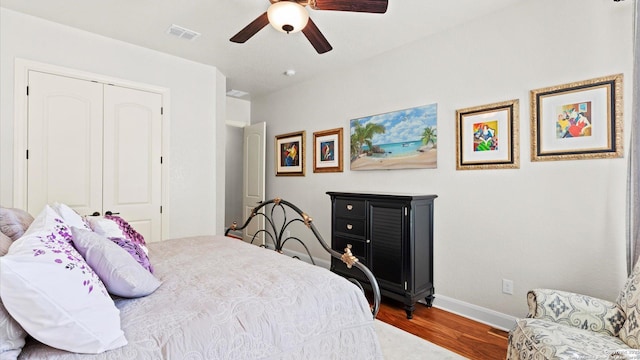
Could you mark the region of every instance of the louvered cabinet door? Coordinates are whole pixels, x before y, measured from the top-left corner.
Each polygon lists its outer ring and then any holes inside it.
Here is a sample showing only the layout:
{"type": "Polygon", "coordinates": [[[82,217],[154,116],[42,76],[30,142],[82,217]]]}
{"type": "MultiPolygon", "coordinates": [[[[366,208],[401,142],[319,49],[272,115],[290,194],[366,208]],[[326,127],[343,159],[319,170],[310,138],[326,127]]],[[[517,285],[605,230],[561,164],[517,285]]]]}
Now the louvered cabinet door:
{"type": "Polygon", "coordinates": [[[407,268],[406,259],[408,259],[407,217],[405,213],[407,207],[405,203],[391,202],[369,201],[369,236],[372,245],[371,249],[372,257],[371,264],[372,270],[381,287],[399,293],[403,292],[408,289],[407,268]]]}

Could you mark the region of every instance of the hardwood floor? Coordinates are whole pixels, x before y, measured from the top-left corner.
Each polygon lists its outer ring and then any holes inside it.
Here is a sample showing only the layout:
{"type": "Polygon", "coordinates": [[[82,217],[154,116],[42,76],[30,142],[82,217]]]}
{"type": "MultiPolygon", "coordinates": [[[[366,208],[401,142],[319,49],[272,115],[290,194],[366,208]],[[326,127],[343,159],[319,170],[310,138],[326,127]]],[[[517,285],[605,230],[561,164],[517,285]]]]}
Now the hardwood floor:
{"type": "Polygon", "coordinates": [[[425,305],[418,303],[412,320],[407,319],[402,303],[384,298],[383,299],[377,318],[378,319],[459,354],[469,359],[488,360],[502,360],[506,359],[507,339],[507,332],[493,328],[489,326],[445,311],[434,307],[429,308],[425,305]]]}

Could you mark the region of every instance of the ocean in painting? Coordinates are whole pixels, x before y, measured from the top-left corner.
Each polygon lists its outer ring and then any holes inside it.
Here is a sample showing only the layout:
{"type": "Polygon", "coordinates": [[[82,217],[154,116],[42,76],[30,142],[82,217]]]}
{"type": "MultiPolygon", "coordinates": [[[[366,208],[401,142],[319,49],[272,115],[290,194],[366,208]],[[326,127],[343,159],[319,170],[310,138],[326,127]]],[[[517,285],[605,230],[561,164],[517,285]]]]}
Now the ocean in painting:
{"type": "MultiPolygon", "coordinates": [[[[371,155],[375,158],[400,157],[409,156],[418,154],[418,150],[423,146],[421,139],[416,141],[411,141],[395,143],[385,144],[376,144],[373,146],[381,150],[381,152],[376,152],[371,155]]],[[[366,145],[362,149],[369,151],[368,147],[366,145]]]]}

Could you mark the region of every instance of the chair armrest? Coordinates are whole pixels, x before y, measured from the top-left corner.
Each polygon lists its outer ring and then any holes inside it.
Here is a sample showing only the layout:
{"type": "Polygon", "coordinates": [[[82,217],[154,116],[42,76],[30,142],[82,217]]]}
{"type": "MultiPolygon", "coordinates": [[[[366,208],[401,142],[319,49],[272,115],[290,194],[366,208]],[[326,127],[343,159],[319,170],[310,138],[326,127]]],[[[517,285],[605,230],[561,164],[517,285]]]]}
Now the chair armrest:
{"type": "Polygon", "coordinates": [[[580,328],[613,336],[617,336],[622,326],[626,319],[626,316],[622,309],[614,302],[596,298],[590,296],[552,289],[535,289],[528,292],[527,299],[529,310],[528,318],[536,318],[580,328]]]}

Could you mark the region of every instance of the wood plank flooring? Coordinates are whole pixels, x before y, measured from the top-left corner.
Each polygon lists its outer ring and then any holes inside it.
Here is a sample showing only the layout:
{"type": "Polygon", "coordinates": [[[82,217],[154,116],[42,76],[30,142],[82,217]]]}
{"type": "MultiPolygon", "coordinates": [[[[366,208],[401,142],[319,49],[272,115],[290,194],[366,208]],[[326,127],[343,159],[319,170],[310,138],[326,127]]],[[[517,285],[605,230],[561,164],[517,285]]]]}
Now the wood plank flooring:
{"type": "Polygon", "coordinates": [[[454,352],[472,360],[502,360],[506,359],[507,339],[507,333],[503,331],[481,323],[456,315],[434,307],[429,308],[425,305],[418,303],[412,320],[407,319],[402,303],[384,298],[383,299],[377,318],[378,319],[454,352]]]}

